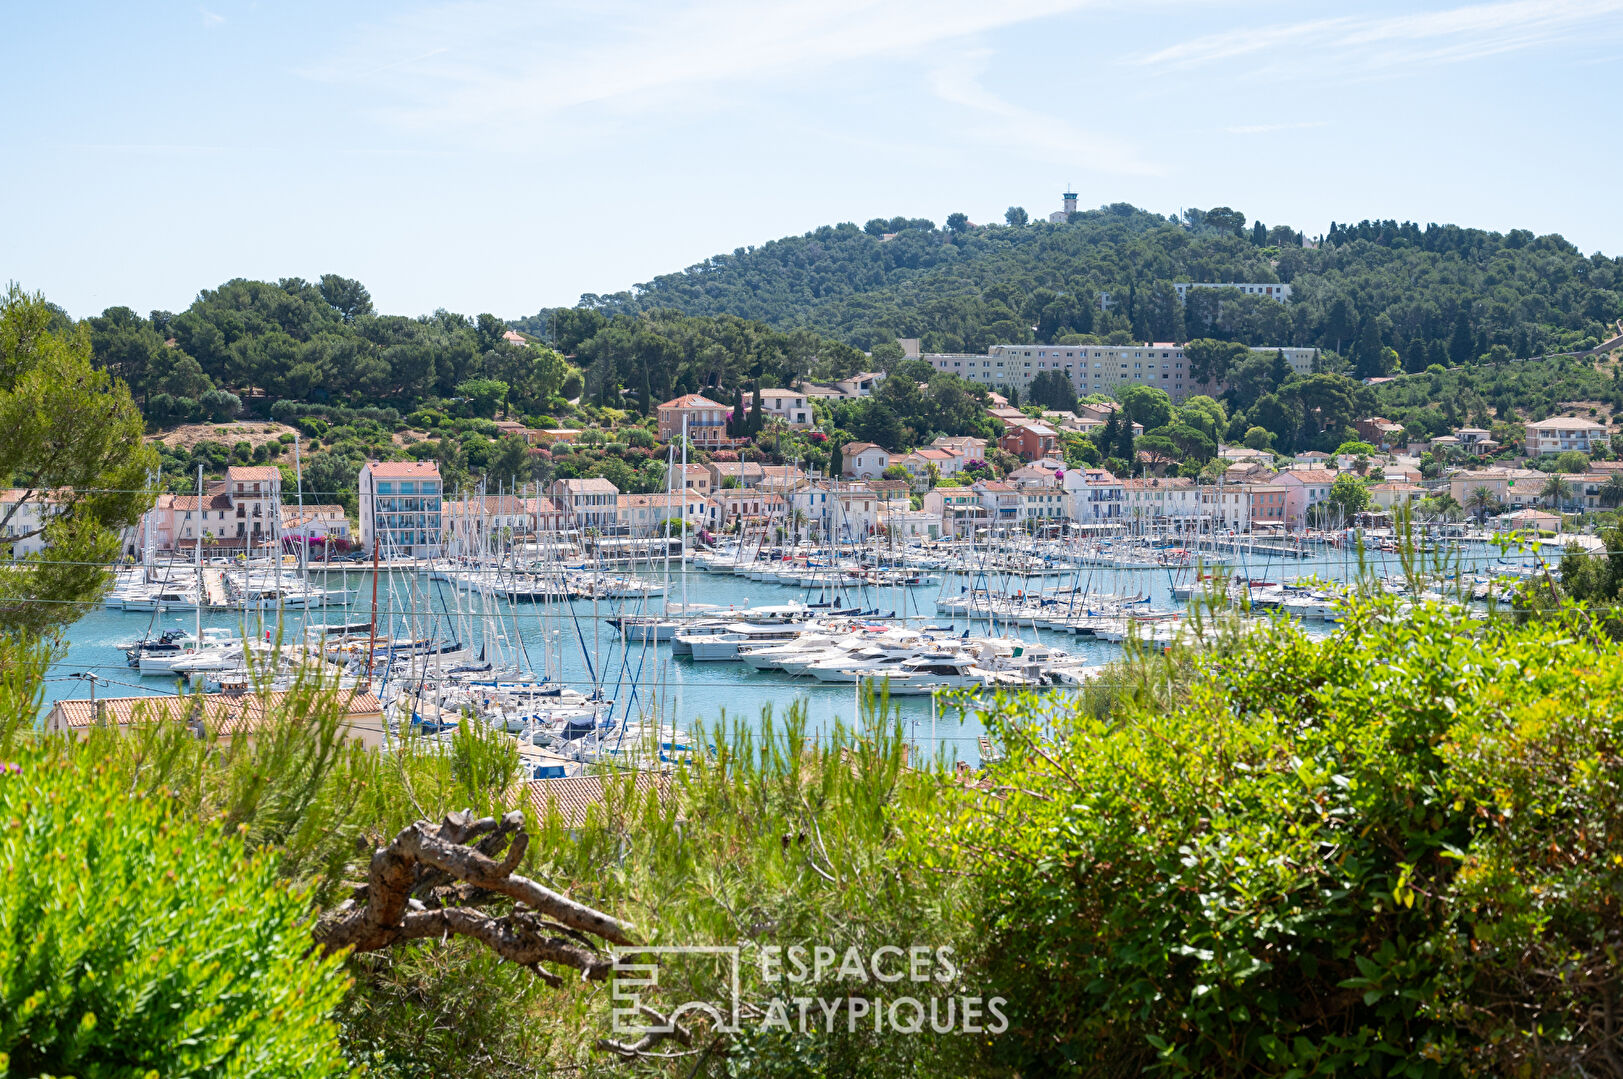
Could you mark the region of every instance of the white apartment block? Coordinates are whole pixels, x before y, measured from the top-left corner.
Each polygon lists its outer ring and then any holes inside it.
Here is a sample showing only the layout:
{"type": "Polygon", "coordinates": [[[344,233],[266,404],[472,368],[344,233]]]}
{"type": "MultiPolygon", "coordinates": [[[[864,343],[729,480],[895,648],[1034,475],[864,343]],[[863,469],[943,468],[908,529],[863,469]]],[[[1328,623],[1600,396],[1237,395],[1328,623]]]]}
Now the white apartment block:
{"type": "Polygon", "coordinates": [[[1588,453],[1594,444],[1609,442],[1609,435],[1606,427],[1593,421],[1572,417],[1557,417],[1525,424],[1525,448],[1529,455],[1564,452],[1571,450],[1588,453]]]}
{"type": "MultiPolygon", "coordinates": [[[[957,354],[931,354],[920,357],[934,367],[991,388],[1012,387],[1024,393],[1037,375],[1062,370],[1080,396],[1096,393],[1111,394],[1125,385],[1153,385],[1165,390],[1175,402],[1195,394],[1214,392],[1213,385],[1196,382],[1190,374],[1182,346],[1170,343],[1142,343],[1123,346],[1091,345],[996,345],[985,355],[957,354]]],[[[1310,374],[1317,349],[1301,347],[1279,347],[1293,373],[1310,374]]],[[[1273,347],[1255,347],[1250,351],[1270,354],[1277,350],[1273,347]]]]}
{"type": "Polygon", "coordinates": [[[1177,291],[1181,301],[1186,301],[1188,290],[1203,288],[1233,288],[1244,294],[1263,296],[1283,302],[1290,300],[1292,285],[1279,283],[1240,283],[1236,282],[1216,283],[1194,282],[1175,282],[1174,287],[1177,291]]]}
{"type": "Polygon", "coordinates": [[[1178,477],[1129,480],[1122,481],[1125,514],[1128,518],[1139,521],[1167,519],[1196,519],[1202,515],[1202,502],[1199,490],[1191,479],[1178,477]]]}
{"type": "Polygon", "coordinates": [[[1062,480],[1069,518],[1083,526],[1121,521],[1123,517],[1124,489],[1122,482],[1111,473],[1102,469],[1067,469],[1062,480]]]}
{"type": "Polygon", "coordinates": [[[9,489],[0,492],[0,519],[5,522],[0,532],[0,543],[9,547],[11,559],[22,559],[42,552],[46,546],[43,530],[52,514],[56,499],[48,492],[9,489]]]}
{"type": "Polygon", "coordinates": [[[808,426],[814,421],[809,397],[802,391],[786,389],[764,389],[759,391],[763,416],[778,419],[793,427],[808,426]]]}
{"type": "MultiPolygon", "coordinates": [[[[443,552],[442,504],[443,484],[435,462],[386,462],[368,461],[361,469],[358,482],[358,500],[362,546],[377,549],[383,557],[435,557],[443,552]]],[[[228,470],[227,482],[234,478],[228,470]]]]}

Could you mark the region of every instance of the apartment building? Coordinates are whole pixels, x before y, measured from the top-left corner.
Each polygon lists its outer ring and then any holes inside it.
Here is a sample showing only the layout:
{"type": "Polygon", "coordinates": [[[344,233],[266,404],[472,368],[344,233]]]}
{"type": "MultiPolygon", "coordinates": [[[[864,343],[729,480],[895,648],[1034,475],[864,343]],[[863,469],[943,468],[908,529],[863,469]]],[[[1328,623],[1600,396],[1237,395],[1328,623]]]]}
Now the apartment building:
{"type": "Polygon", "coordinates": [[[386,462],[368,461],[360,470],[358,499],[362,545],[368,548],[376,547],[383,557],[436,557],[444,552],[442,505],[443,483],[436,462],[386,462]]]}
{"type": "Polygon", "coordinates": [[[1281,473],[1274,479],[1274,483],[1286,489],[1285,519],[1292,529],[1301,529],[1315,522],[1317,517],[1315,508],[1327,502],[1331,488],[1337,478],[1336,473],[1327,469],[1290,469],[1281,473]]]}
{"type": "Polygon", "coordinates": [[[551,495],[563,511],[567,527],[571,529],[594,529],[601,533],[616,529],[620,524],[618,512],[619,489],[611,482],[602,478],[575,478],[555,480],[551,489],[551,495]]]}
{"type": "Polygon", "coordinates": [[[1588,453],[1595,444],[1609,442],[1608,428],[1591,420],[1574,417],[1560,417],[1525,423],[1525,448],[1529,455],[1564,452],[1571,450],[1588,453]]]}
{"type": "MultiPolygon", "coordinates": [[[[685,520],[691,529],[705,523],[706,495],[691,491],[681,491],[673,493],[641,494],[618,494],[616,510],[620,531],[635,537],[645,537],[662,534],[667,521],[685,520]]],[[[680,530],[672,525],[672,535],[679,534],[680,530]]]]}
{"type": "Polygon", "coordinates": [[[804,391],[785,389],[762,389],[759,393],[764,417],[778,419],[792,427],[805,427],[812,425],[813,417],[810,400],[804,391]]]}
{"type": "Polygon", "coordinates": [[[1130,519],[1138,521],[1197,519],[1203,512],[1198,490],[1192,480],[1180,477],[1166,477],[1122,481],[1124,514],[1130,519]]]}
{"type": "Polygon", "coordinates": [[[988,516],[981,504],[979,493],[969,487],[937,487],[925,493],[922,500],[922,511],[939,521],[939,535],[955,538],[961,538],[969,534],[971,530],[985,523],[988,516]]]}
{"type": "Polygon", "coordinates": [[[706,526],[719,531],[733,521],[742,519],[759,520],[776,518],[780,520],[784,517],[785,501],[782,496],[752,488],[731,488],[715,490],[706,500],[704,511],[706,526]]]}
{"type": "Polygon", "coordinates": [[[1175,282],[1174,287],[1177,291],[1180,301],[1186,302],[1189,289],[1222,289],[1231,288],[1247,295],[1261,296],[1285,302],[1291,298],[1292,285],[1283,283],[1255,283],[1233,282],[1214,283],[1198,282],[1175,282]]]}
{"type": "MultiPolygon", "coordinates": [[[[930,354],[920,357],[938,370],[947,371],[987,387],[1012,387],[1024,393],[1036,376],[1055,371],[1064,373],[1078,394],[1113,393],[1127,385],[1153,385],[1166,391],[1177,402],[1195,394],[1216,392],[1220,387],[1196,381],[1191,375],[1182,345],[1171,343],[1144,343],[1122,346],[1094,345],[995,345],[984,355],[952,354],[930,354]]],[[[1258,347],[1251,350],[1262,353],[1282,352],[1294,373],[1310,374],[1317,349],[1292,347],[1258,347]]]]}
{"type": "Polygon", "coordinates": [[[523,497],[516,495],[484,495],[448,500],[443,503],[442,518],[447,554],[463,555],[491,549],[503,549],[507,543],[532,541],[537,535],[553,533],[564,528],[564,512],[554,499],[546,497],[523,497]]]}
{"type": "Polygon", "coordinates": [[[1283,526],[1286,522],[1286,504],[1287,488],[1276,483],[1255,483],[1247,485],[1250,499],[1249,515],[1251,528],[1274,525],[1283,526]]]}
{"type": "Polygon", "coordinates": [[[1119,523],[1124,518],[1125,494],[1122,481],[1104,469],[1071,469],[1065,471],[1061,481],[1065,493],[1068,515],[1072,521],[1084,526],[1119,523]]]}
{"type": "Polygon", "coordinates": [[[41,552],[46,544],[43,530],[53,512],[52,508],[57,502],[49,492],[8,489],[0,492],[0,517],[5,523],[0,532],[0,545],[9,549],[9,555],[13,560],[25,558],[41,552]]]}
{"type": "Polygon", "coordinates": [[[688,439],[695,445],[710,446],[729,444],[733,441],[726,433],[726,421],[731,407],[698,394],[687,394],[658,405],[657,411],[658,437],[664,442],[682,436],[685,422],[688,439]]]}

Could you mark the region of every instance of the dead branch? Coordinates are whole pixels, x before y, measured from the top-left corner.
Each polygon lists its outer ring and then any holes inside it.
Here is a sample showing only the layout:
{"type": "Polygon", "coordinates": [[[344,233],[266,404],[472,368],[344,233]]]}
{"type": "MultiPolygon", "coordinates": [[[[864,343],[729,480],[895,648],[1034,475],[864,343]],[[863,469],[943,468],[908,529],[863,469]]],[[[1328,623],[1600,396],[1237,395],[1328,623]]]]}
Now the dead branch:
{"type": "Polygon", "coordinates": [[[540,965],[546,963],[569,967],[594,980],[606,978],[613,969],[613,960],[596,948],[594,939],[617,944],[632,944],[631,926],[514,873],[529,844],[522,813],[509,813],[499,821],[465,812],[449,814],[437,825],[423,819],[407,827],[372,855],[367,881],[354,889],[351,899],[318,919],[315,941],[327,954],[347,948],[357,952],[380,951],[402,941],[462,936],[479,941],[502,958],[529,968],[551,985],[561,985],[563,980],[540,965]],[[480,906],[511,900],[511,908],[496,914],[480,906]]]}

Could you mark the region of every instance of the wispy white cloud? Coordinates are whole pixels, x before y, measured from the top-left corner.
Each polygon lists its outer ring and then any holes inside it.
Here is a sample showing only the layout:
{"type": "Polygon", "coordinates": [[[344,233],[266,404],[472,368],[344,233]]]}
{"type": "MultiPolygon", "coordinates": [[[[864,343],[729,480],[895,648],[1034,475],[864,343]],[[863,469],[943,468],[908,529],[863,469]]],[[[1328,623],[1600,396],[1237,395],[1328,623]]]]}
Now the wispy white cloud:
{"type": "Polygon", "coordinates": [[[1328,125],[1326,120],[1310,121],[1284,122],[1230,126],[1223,129],[1226,133],[1234,135],[1262,135],[1294,130],[1321,128],[1328,125]]]}
{"type": "Polygon", "coordinates": [[[209,27],[215,27],[223,24],[227,21],[225,16],[201,6],[199,10],[204,26],[209,27]]]}
{"type": "Polygon", "coordinates": [[[1138,149],[1119,139],[1079,129],[1066,120],[1012,103],[987,89],[982,77],[992,56],[983,49],[967,55],[952,57],[950,63],[937,67],[931,77],[931,88],[937,97],[968,112],[967,133],[980,143],[1017,153],[1027,160],[1074,165],[1080,170],[1118,174],[1157,175],[1165,170],[1144,160],[1138,149]]]}
{"type": "Polygon", "coordinates": [[[1327,64],[1365,70],[1466,61],[1601,34],[1618,36],[1623,27],[1615,17],[1623,10],[1623,0],[1504,0],[1492,3],[1471,4],[1441,11],[1393,16],[1342,16],[1278,25],[1252,27],[1195,38],[1137,57],[1144,66],[1184,68],[1242,59],[1270,71],[1321,69],[1327,64]]]}
{"type": "Polygon", "coordinates": [[[518,0],[457,0],[402,15],[372,29],[363,41],[306,75],[394,92],[399,101],[388,107],[394,119],[410,127],[504,126],[591,105],[642,111],[669,104],[675,95],[743,84],[775,84],[815,77],[833,65],[868,59],[883,63],[918,55],[939,43],[972,37],[1083,8],[1098,0],[933,0],[790,0],[766,6],[749,0],[694,0],[679,6],[610,3],[610,10],[580,0],[538,8],[518,0]]]}

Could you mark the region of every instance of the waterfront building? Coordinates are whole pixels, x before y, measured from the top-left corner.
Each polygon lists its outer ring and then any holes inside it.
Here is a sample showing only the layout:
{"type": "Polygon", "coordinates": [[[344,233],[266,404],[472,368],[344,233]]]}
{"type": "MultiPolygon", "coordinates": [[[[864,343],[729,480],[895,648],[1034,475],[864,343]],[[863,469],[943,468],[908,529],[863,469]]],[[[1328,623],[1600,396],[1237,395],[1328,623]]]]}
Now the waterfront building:
{"type": "Polygon", "coordinates": [[[8,489],[0,492],[0,517],[5,523],[0,532],[0,543],[9,549],[9,557],[15,560],[25,558],[43,551],[45,544],[43,530],[53,513],[53,508],[57,503],[55,497],[49,492],[8,489]]]}
{"type": "Polygon", "coordinates": [[[619,489],[607,479],[596,477],[555,480],[550,492],[563,511],[567,529],[594,529],[601,533],[611,531],[619,527],[618,503],[619,489]]]}
{"type": "Polygon", "coordinates": [[[1511,468],[1497,469],[1490,468],[1471,471],[1457,471],[1448,477],[1449,493],[1463,507],[1478,488],[1484,488],[1494,500],[1507,507],[1516,509],[1534,505],[1538,502],[1542,485],[1548,478],[1546,474],[1536,470],[1511,468]]]}
{"type": "Polygon", "coordinates": [[[1156,522],[1199,519],[1203,509],[1199,493],[1193,480],[1181,477],[1164,477],[1122,481],[1124,513],[1129,519],[1140,522],[1156,522]]]}
{"type": "Polygon", "coordinates": [[[1253,483],[1246,485],[1250,499],[1248,527],[1254,529],[1260,527],[1284,526],[1287,488],[1276,483],[1253,483]]]}
{"type": "Polygon", "coordinates": [[[1417,484],[1396,482],[1385,482],[1373,485],[1369,489],[1372,507],[1383,511],[1390,512],[1400,507],[1424,498],[1427,492],[1417,484]]]}
{"type": "Polygon", "coordinates": [[[1021,499],[1018,489],[1011,484],[996,480],[979,480],[971,488],[976,492],[993,528],[1014,526],[1019,523],[1021,512],[1021,499]]]}
{"type": "MultiPolygon", "coordinates": [[[[244,549],[269,542],[282,498],[280,469],[270,466],[230,466],[223,479],[208,483],[202,495],[160,493],[141,521],[128,535],[125,554],[142,559],[148,554],[169,553],[194,546],[200,536],[207,547],[244,549]]],[[[341,535],[348,536],[348,519],[343,520],[341,535]]]]}
{"type": "Polygon", "coordinates": [[[513,494],[479,495],[445,501],[443,505],[443,517],[446,553],[457,556],[475,553],[493,546],[499,548],[510,542],[524,542],[565,529],[565,513],[556,500],[544,496],[524,497],[513,494]]]}
{"type": "Polygon", "coordinates": [[[1107,470],[1095,468],[1067,469],[1061,480],[1065,494],[1068,513],[1072,521],[1084,526],[1119,523],[1124,515],[1124,488],[1122,482],[1107,470]]]}
{"type": "Polygon", "coordinates": [[[1286,489],[1285,519],[1290,528],[1298,530],[1305,528],[1315,519],[1314,508],[1326,502],[1337,476],[1335,472],[1325,469],[1289,469],[1278,474],[1273,482],[1286,489]]]}
{"type": "Polygon", "coordinates": [[[757,488],[727,488],[714,490],[706,500],[704,508],[704,522],[707,528],[720,531],[735,520],[757,522],[783,518],[786,503],[782,495],[765,492],[757,488]]]}
{"type": "Polygon", "coordinates": [[[939,538],[941,534],[940,518],[923,509],[913,510],[910,503],[885,502],[880,505],[878,529],[889,540],[898,542],[939,538]]]}
{"type": "MultiPolygon", "coordinates": [[[[689,528],[697,528],[705,523],[706,496],[694,491],[679,491],[668,493],[633,494],[623,493],[618,495],[616,509],[619,529],[623,533],[639,538],[662,535],[667,521],[686,521],[689,528]]],[[[673,524],[670,531],[673,536],[680,535],[681,528],[673,524]]]]}
{"type": "Polygon", "coordinates": [[[972,529],[985,523],[989,516],[982,505],[979,493],[970,487],[937,487],[925,493],[922,500],[923,512],[937,523],[938,534],[946,537],[961,538],[969,534],[972,529]]]}
{"type": "Polygon", "coordinates": [[[282,511],[283,519],[282,529],[283,535],[308,540],[335,539],[347,541],[351,536],[350,524],[343,507],[335,504],[309,504],[301,509],[295,505],[285,505],[282,511]]]}
{"type": "Polygon", "coordinates": [[[436,557],[443,552],[442,502],[443,486],[437,463],[430,461],[368,461],[360,471],[358,500],[362,545],[368,549],[377,549],[383,557],[436,557]]]}
{"type": "Polygon", "coordinates": [[[1068,520],[1069,514],[1062,485],[1050,476],[1047,480],[1018,485],[1016,489],[1018,496],[1019,517],[1022,522],[1054,522],[1068,520]]]}

